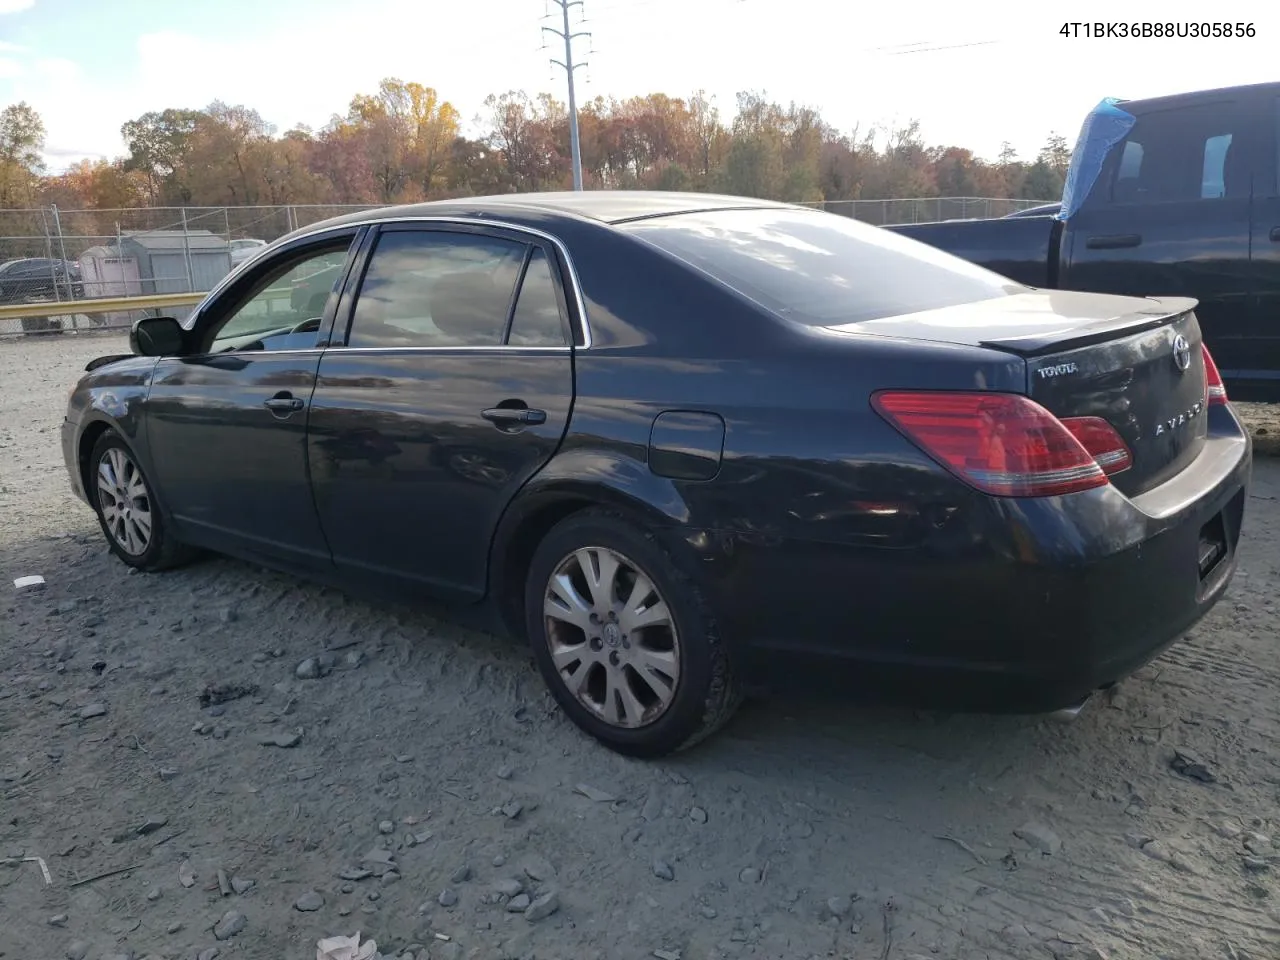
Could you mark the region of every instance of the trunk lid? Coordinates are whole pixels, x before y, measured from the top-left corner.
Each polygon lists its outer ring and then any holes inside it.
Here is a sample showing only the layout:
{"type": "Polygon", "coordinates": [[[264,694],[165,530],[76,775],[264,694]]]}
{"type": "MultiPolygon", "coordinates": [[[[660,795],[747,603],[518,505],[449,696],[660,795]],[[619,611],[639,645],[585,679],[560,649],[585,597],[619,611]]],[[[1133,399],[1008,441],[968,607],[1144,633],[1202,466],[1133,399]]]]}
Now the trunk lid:
{"type": "Polygon", "coordinates": [[[1132,454],[1132,467],[1111,477],[1112,483],[1126,495],[1134,496],[1160,484],[1186,467],[1200,453],[1207,436],[1206,377],[1194,300],[1183,298],[1136,298],[1062,291],[1039,291],[950,308],[838,327],[843,332],[950,342],[998,350],[1022,357],[1027,363],[1026,394],[1058,417],[1098,417],[1107,421],[1122,437],[1132,454]]]}

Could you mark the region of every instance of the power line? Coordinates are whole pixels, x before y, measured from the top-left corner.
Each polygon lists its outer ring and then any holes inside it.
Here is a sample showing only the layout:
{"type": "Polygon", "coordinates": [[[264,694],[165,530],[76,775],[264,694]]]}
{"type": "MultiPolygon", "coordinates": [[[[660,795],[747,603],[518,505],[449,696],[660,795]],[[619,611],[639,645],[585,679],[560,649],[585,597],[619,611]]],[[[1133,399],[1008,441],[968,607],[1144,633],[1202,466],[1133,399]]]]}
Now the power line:
{"type": "Polygon", "coordinates": [[[591,37],[590,32],[571,32],[569,11],[572,6],[583,7],[583,0],[549,0],[560,8],[563,27],[560,31],[552,27],[543,26],[542,30],[562,39],[565,51],[563,62],[552,58],[551,62],[563,68],[567,76],[571,153],[572,157],[573,189],[580,192],[583,188],[579,133],[575,89],[575,69],[587,66],[585,62],[575,64],[573,58],[573,40],[580,37],[591,37]]]}
{"type": "Polygon", "coordinates": [[[903,45],[906,49],[889,50],[887,55],[894,56],[921,53],[926,53],[997,44],[1003,41],[992,39],[956,44],[932,46],[924,44],[915,44],[903,45]]]}

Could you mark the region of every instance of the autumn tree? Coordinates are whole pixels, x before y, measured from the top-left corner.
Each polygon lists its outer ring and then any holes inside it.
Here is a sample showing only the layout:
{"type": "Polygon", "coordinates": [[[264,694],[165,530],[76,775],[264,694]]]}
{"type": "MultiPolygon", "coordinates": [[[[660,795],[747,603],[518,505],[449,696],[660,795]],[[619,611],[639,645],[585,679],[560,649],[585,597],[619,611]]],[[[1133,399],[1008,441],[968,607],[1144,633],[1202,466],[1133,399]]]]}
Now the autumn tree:
{"type": "Polygon", "coordinates": [[[727,151],[729,135],[721,120],[719,109],[703,90],[699,90],[689,100],[690,133],[692,138],[694,151],[693,169],[701,184],[709,183],[712,172],[722,165],[727,151]]]}
{"type": "Polygon", "coordinates": [[[0,113],[0,208],[11,208],[32,205],[39,189],[40,177],[44,167],[41,155],[45,142],[45,127],[39,114],[25,101],[6,106],[0,113]]]}
{"type": "MultiPolygon", "coordinates": [[[[281,134],[250,106],[216,102],[203,109],[172,108],[145,113],[120,128],[128,153],[119,161],[84,163],[45,179],[39,162],[44,132],[37,115],[23,103],[6,108],[0,128],[0,205],[44,201],[93,211],[138,204],[204,206],[394,203],[502,192],[568,189],[571,183],[569,119],[565,104],[552,95],[510,91],[488,97],[475,138],[464,135],[458,111],[431,86],[390,76],[373,91],[358,94],[318,132],[300,126],[281,134]]],[[[777,103],[761,92],[740,93],[731,118],[702,90],[683,98],[659,92],[622,99],[597,97],[581,105],[578,120],[584,184],[589,189],[711,190],[800,203],[951,196],[1051,199],[1059,196],[1071,150],[1064,137],[1051,135],[1032,163],[1022,162],[1007,142],[990,162],[960,144],[929,145],[915,120],[884,128],[836,130],[810,105],[777,103]]],[[[898,215],[887,206],[879,214],[898,215]]]]}
{"type": "Polygon", "coordinates": [[[72,166],[62,174],[46,179],[42,193],[42,202],[55,204],[64,209],[115,209],[139,206],[146,202],[148,194],[145,174],[127,169],[123,160],[108,161],[102,158],[95,162],[86,159],[72,166]]]}
{"type": "Polygon", "coordinates": [[[324,187],[324,192],[330,203],[372,203],[378,199],[372,162],[367,150],[363,130],[336,117],[314,139],[309,149],[308,167],[324,187]]]}
{"type": "Polygon", "coordinates": [[[499,152],[505,163],[508,185],[518,191],[534,191],[562,186],[556,175],[564,163],[547,121],[554,120],[554,114],[547,116],[548,101],[534,101],[523,91],[510,91],[501,95],[491,95],[484,103],[490,112],[490,133],[487,139],[488,145],[499,152]]]}

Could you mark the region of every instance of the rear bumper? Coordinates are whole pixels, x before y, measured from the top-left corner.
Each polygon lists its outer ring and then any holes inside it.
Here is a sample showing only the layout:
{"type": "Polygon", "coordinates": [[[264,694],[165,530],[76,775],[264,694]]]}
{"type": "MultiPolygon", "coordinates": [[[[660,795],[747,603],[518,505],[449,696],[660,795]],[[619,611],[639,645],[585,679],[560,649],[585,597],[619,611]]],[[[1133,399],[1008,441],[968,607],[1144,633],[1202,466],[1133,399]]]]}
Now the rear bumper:
{"type": "Polygon", "coordinates": [[[1214,408],[1211,439],[1200,457],[1176,478],[1132,500],[1110,487],[1062,498],[1004,502],[962,535],[942,532],[909,549],[890,550],[785,540],[766,546],[735,544],[733,565],[708,586],[749,681],[757,687],[832,691],[851,696],[879,695],[997,711],[1040,712],[1069,706],[1146,664],[1200,621],[1224,594],[1233,575],[1252,462],[1251,441],[1229,408],[1214,408]],[[1221,540],[1221,554],[1204,573],[1199,565],[1207,539],[1221,540]]]}

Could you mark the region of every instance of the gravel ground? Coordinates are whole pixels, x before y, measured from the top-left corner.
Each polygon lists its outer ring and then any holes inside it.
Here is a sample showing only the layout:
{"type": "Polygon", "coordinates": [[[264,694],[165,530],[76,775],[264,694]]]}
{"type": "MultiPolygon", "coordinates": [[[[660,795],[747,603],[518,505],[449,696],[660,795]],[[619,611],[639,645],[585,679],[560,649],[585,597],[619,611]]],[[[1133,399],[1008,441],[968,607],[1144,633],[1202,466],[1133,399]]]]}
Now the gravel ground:
{"type": "Polygon", "coordinates": [[[119,348],[113,339],[0,342],[0,677],[0,953],[5,958],[314,958],[319,938],[362,933],[386,956],[446,958],[980,958],[1272,958],[1279,942],[1280,708],[1274,583],[1280,571],[1280,462],[1258,461],[1239,573],[1230,595],[1192,636],[1067,725],[1036,719],[951,716],[826,704],[750,704],[717,738],[660,765],[626,760],[587,740],[552,706],[525,650],[415,609],[377,606],[236,561],[214,559],[165,575],[133,575],[108,555],[91,513],[68,492],[56,435],[66,394],[84,361],[119,348]],[[15,591],[12,579],[41,573],[44,591],[15,591]]]}

